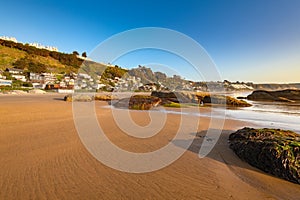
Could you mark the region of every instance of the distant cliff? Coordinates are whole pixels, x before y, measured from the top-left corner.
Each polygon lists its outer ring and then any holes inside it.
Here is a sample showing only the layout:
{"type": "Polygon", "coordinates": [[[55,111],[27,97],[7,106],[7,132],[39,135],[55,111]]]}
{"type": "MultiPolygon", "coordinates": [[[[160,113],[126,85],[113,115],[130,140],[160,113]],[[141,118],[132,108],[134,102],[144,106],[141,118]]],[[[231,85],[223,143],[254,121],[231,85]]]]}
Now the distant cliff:
{"type": "Polygon", "coordinates": [[[259,90],[255,91],[251,94],[247,96],[248,101],[249,100],[258,101],[272,101],[291,102],[299,102],[300,100],[300,90],[287,89],[285,90],[271,91],[259,90]]]}
{"type": "Polygon", "coordinates": [[[300,89],[300,83],[292,83],[288,84],[253,84],[254,91],[255,90],[266,90],[273,91],[277,90],[294,89],[300,89]]]}

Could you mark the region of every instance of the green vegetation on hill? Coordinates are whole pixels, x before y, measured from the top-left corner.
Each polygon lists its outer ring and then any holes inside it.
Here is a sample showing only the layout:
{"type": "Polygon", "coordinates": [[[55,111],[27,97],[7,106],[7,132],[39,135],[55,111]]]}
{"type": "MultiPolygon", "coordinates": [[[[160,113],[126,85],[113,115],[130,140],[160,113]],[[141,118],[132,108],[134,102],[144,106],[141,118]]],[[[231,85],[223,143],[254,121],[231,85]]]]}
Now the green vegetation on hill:
{"type": "Polygon", "coordinates": [[[27,54],[26,52],[19,50],[2,46],[0,44],[0,69],[6,69],[4,68],[12,66],[14,62],[21,58],[25,57],[27,54]]]}
{"type": "Polygon", "coordinates": [[[144,84],[155,83],[159,83],[163,85],[165,87],[171,90],[180,90],[184,89],[181,87],[185,84],[188,84],[188,81],[183,79],[179,76],[177,75],[173,75],[173,77],[169,77],[165,74],[161,72],[154,72],[149,68],[144,66],[140,66],[137,68],[129,69],[128,74],[132,76],[138,77],[140,78],[142,83],[144,84]]]}
{"type": "Polygon", "coordinates": [[[120,78],[124,76],[126,73],[128,71],[117,66],[114,67],[107,67],[102,75],[102,79],[115,79],[113,78],[118,77],[120,78]]]}
{"type": "Polygon", "coordinates": [[[24,51],[13,48],[2,46],[0,44],[0,68],[1,70],[5,70],[7,68],[15,67],[21,69],[25,69],[25,71],[28,67],[28,63],[34,63],[34,65],[45,65],[48,71],[60,73],[61,72],[66,72],[75,71],[74,67],[62,64],[62,63],[55,59],[51,57],[45,57],[33,55],[30,55],[24,51]],[[25,66],[21,65],[25,64],[25,66]]]}
{"type": "MultiPolygon", "coordinates": [[[[107,65],[101,64],[93,61],[85,60],[85,61],[76,56],[80,54],[76,51],[71,54],[64,53],[46,50],[47,49],[41,49],[31,46],[27,44],[17,43],[0,39],[0,69],[2,70],[13,67],[27,71],[40,73],[41,72],[67,73],[72,72],[76,72],[87,73],[91,75],[101,75],[105,69],[104,77],[107,78],[122,77],[127,71],[123,69],[118,67],[107,67],[107,65]]],[[[86,53],[84,52],[82,57],[86,57],[86,53]]]]}
{"type": "Polygon", "coordinates": [[[32,55],[44,57],[49,57],[54,58],[54,59],[59,61],[61,64],[74,67],[75,68],[79,68],[81,65],[83,61],[83,60],[79,58],[74,54],[68,54],[59,52],[51,51],[45,49],[41,49],[31,46],[27,45],[29,44],[16,43],[11,41],[1,40],[0,41],[0,45],[6,47],[15,49],[20,50],[26,53],[28,54],[26,55],[32,55]]]}
{"type": "Polygon", "coordinates": [[[63,72],[67,72],[76,71],[77,67],[72,66],[61,63],[60,61],[54,58],[49,56],[45,57],[38,55],[33,54],[29,54],[25,51],[17,49],[12,47],[8,47],[0,45],[0,69],[3,70],[14,67],[17,68],[27,70],[34,72],[56,72],[58,73],[63,72]]]}

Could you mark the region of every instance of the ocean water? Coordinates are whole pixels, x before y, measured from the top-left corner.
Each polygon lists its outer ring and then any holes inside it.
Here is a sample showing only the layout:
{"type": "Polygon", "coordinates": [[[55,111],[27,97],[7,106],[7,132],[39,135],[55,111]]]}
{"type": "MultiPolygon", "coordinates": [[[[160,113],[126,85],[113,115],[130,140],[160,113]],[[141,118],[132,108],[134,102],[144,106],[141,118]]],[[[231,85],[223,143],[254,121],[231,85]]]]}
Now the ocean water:
{"type": "MultiPolygon", "coordinates": [[[[254,128],[269,128],[291,130],[296,132],[300,134],[300,103],[293,103],[273,102],[251,101],[247,101],[254,106],[243,108],[227,108],[225,111],[224,108],[213,107],[211,112],[201,112],[197,109],[182,109],[178,109],[167,110],[163,108],[155,109],[151,111],[158,112],[156,111],[172,114],[190,115],[199,116],[215,117],[218,118],[234,119],[252,123],[254,128]]],[[[238,93],[226,94],[234,97],[243,96],[247,96],[250,92],[246,93],[238,93]]]]}
{"type": "Polygon", "coordinates": [[[228,118],[251,122],[255,124],[259,127],[274,128],[286,129],[294,131],[300,134],[300,104],[283,103],[273,102],[254,102],[248,101],[253,105],[252,107],[233,109],[226,109],[226,117],[228,118]]]}
{"type": "MultiPolygon", "coordinates": [[[[247,121],[251,122],[255,124],[259,127],[276,128],[292,130],[300,134],[300,103],[273,102],[257,101],[246,101],[253,105],[253,106],[245,108],[231,109],[226,109],[226,117],[236,119],[247,121]]],[[[242,96],[246,96],[250,93],[235,93],[231,95],[235,97],[242,96]]]]}
{"type": "MultiPolygon", "coordinates": [[[[290,130],[294,131],[300,134],[300,103],[295,103],[273,102],[251,101],[246,101],[254,106],[243,108],[227,108],[224,112],[224,108],[213,107],[211,113],[185,113],[184,110],[182,114],[192,114],[197,116],[201,116],[216,117],[223,118],[225,112],[225,118],[230,119],[234,119],[252,123],[256,128],[269,128],[290,130]]],[[[240,93],[226,94],[234,97],[242,96],[246,97],[249,93],[240,93]]],[[[167,111],[166,112],[175,113],[178,111],[167,111]]]]}
{"type": "Polygon", "coordinates": [[[238,120],[252,123],[251,127],[258,128],[268,128],[290,130],[294,131],[300,134],[300,105],[282,105],[284,104],[278,105],[279,104],[271,105],[270,103],[260,102],[254,102],[253,107],[230,109],[226,109],[224,112],[224,109],[216,107],[217,108],[212,108],[212,111],[207,113],[197,112],[185,111],[185,108],[181,111],[171,110],[159,110],[162,112],[173,114],[178,114],[199,116],[221,118],[238,120]]]}

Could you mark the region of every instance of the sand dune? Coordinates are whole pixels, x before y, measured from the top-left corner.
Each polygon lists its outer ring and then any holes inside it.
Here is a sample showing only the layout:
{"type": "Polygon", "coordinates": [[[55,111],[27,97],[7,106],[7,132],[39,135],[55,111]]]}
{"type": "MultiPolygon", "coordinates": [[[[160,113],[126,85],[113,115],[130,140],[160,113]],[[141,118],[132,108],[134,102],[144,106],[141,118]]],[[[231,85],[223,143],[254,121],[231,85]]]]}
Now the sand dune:
{"type": "MultiPolygon", "coordinates": [[[[230,132],[247,125],[243,122],[227,120],[221,137],[217,145],[209,155],[201,160],[198,156],[199,148],[209,124],[209,118],[201,118],[197,135],[198,135],[187,152],[170,166],[154,172],[141,174],[136,174],[121,172],[110,168],[97,161],[86,149],[81,142],[75,128],[72,113],[72,104],[61,100],[63,95],[44,95],[0,96],[0,199],[298,199],[300,195],[300,186],[264,173],[239,160],[228,147],[227,139],[230,132]]],[[[166,126],[160,133],[146,140],[133,138],[123,133],[114,122],[109,108],[101,108],[107,103],[103,102],[96,102],[96,109],[99,122],[110,140],[120,147],[129,151],[140,152],[146,152],[156,150],[167,144],[174,136],[174,132],[178,127],[179,115],[168,115],[166,126]]],[[[149,121],[148,114],[141,112],[131,112],[132,117],[139,125],[146,125],[149,121]]]]}

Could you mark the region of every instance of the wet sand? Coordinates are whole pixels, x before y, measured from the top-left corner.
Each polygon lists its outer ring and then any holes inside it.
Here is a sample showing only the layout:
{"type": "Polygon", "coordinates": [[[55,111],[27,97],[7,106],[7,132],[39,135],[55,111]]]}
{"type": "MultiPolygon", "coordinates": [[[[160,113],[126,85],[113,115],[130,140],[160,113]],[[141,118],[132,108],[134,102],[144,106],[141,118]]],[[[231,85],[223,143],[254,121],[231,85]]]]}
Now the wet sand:
{"type": "MultiPolygon", "coordinates": [[[[220,139],[214,149],[207,157],[200,159],[198,155],[198,151],[210,122],[209,118],[201,118],[197,135],[191,146],[180,158],[170,165],[160,170],[150,173],[136,174],[121,172],[110,168],[97,161],[86,149],[80,140],[75,128],[72,112],[72,103],[62,101],[63,95],[53,94],[45,95],[28,95],[18,96],[0,95],[0,199],[298,199],[300,195],[300,186],[274,177],[254,168],[243,162],[229,149],[227,140],[229,134],[239,128],[246,126],[246,123],[227,119],[220,139]]],[[[111,141],[125,150],[136,152],[146,152],[156,150],[167,144],[174,136],[181,116],[169,114],[167,120],[165,128],[158,134],[148,139],[135,139],[123,133],[114,122],[110,109],[101,107],[108,104],[105,102],[96,102],[96,110],[99,123],[111,141]]],[[[141,112],[132,112],[132,119],[141,125],[149,124],[149,117],[147,113],[141,112]]]]}

